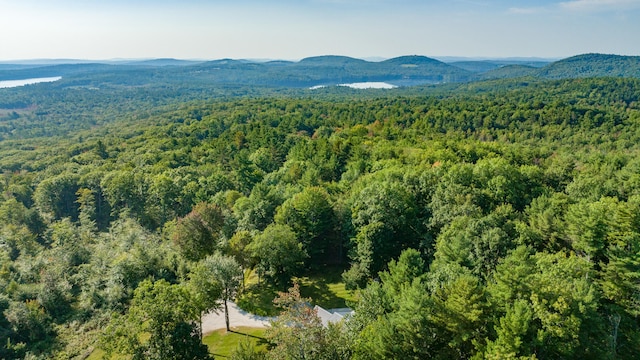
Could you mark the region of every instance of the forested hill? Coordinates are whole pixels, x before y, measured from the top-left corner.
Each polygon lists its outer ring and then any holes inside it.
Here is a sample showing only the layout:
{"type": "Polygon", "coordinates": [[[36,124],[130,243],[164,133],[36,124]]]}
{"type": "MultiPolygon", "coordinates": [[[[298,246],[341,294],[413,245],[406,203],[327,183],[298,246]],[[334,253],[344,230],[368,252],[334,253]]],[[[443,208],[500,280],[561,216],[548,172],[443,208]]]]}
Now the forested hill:
{"type": "MultiPolygon", "coordinates": [[[[247,305],[259,301],[254,289],[271,289],[260,295],[286,289],[295,278],[323,275],[329,266],[343,271],[342,284],[357,292],[352,321],[327,329],[312,319],[267,336],[270,358],[297,358],[302,348],[307,359],[637,359],[640,346],[640,79],[601,78],[536,82],[491,82],[464,84],[439,95],[401,95],[394,92],[356,93],[326,93],[326,97],[277,95],[184,102],[160,108],[135,107],[139,99],[89,97],[76,99],[92,104],[109,101],[133,104],[112,108],[119,121],[90,129],[72,130],[64,137],[0,141],[0,359],[83,359],[96,348],[130,357],[208,359],[199,336],[199,316],[223,297],[220,267],[259,274],[261,284],[234,288],[247,305]]],[[[64,107],[40,108],[42,118],[55,111],[67,113],[64,107]]],[[[291,307],[309,305],[302,300],[291,307]]]]}
{"type": "Polygon", "coordinates": [[[206,82],[220,84],[263,85],[269,86],[308,87],[318,85],[333,85],[348,82],[384,81],[391,82],[437,83],[466,81],[470,75],[469,71],[421,56],[407,56],[379,62],[372,62],[341,56],[319,56],[295,62],[274,61],[270,62],[256,62],[226,59],[197,63],[190,63],[165,60],[102,64],[68,64],[9,70],[0,68],[0,80],[19,79],[32,77],[59,76],[74,77],[91,81],[96,86],[96,80],[128,85],[134,84],[139,85],[162,83],[206,82]]]}
{"type": "Polygon", "coordinates": [[[535,78],[540,71],[540,69],[529,66],[523,65],[506,65],[481,73],[475,77],[480,80],[495,79],[505,79],[527,77],[535,78]]]}
{"type": "Polygon", "coordinates": [[[562,79],[596,77],[615,77],[640,78],[640,56],[626,56],[595,54],[585,54],[576,56],[550,63],[542,67],[535,67],[522,64],[511,64],[493,68],[484,67],[485,71],[479,71],[475,78],[481,80],[526,77],[545,79],[562,79]]]}
{"type": "Polygon", "coordinates": [[[604,76],[615,77],[627,77],[640,78],[640,56],[627,56],[596,54],[586,54],[572,57],[552,63],[539,70],[535,75],[544,78],[552,79],[571,78],[602,77],[604,76]]]}
{"type": "Polygon", "coordinates": [[[526,76],[544,79],[579,78],[588,77],[629,77],[640,78],[640,57],[593,54],[585,54],[547,64],[533,61],[468,61],[449,64],[423,56],[404,56],[379,62],[373,62],[341,56],[322,56],[307,58],[297,62],[281,61],[260,62],[227,59],[204,62],[181,61],[173,59],[100,63],[60,64],[45,66],[3,64],[0,68],[0,80],[22,79],[55,76],[64,76],[69,82],[66,86],[89,86],[93,87],[116,86],[173,86],[185,84],[233,85],[298,88],[359,82],[385,82],[402,86],[425,84],[458,83],[497,78],[512,78],[526,76]]]}

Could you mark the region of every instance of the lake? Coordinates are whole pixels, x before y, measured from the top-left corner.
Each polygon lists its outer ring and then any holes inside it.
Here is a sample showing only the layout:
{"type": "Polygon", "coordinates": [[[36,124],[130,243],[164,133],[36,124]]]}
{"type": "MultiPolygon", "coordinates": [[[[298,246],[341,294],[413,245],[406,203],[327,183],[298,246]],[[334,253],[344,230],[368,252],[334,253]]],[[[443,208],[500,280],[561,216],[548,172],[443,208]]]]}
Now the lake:
{"type": "MultiPolygon", "coordinates": [[[[398,86],[383,82],[359,82],[357,83],[351,83],[339,84],[336,86],[341,86],[348,87],[356,89],[390,89],[397,88],[398,86]]],[[[310,90],[314,90],[324,88],[328,85],[318,85],[309,88],[310,90]]]]}
{"type": "Polygon", "coordinates": [[[39,83],[48,82],[54,82],[59,80],[63,77],[56,77],[34,78],[18,80],[12,80],[0,81],[0,88],[10,88],[39,83]]]}
{"type": "Polygon", "coordinates": [[[398,87],[396,86],[388,83],[382,82],[358,82],[360,83],[340,84],[338,85],[340,86],[344,86],[356,89],[392,89],[398,87]]]}

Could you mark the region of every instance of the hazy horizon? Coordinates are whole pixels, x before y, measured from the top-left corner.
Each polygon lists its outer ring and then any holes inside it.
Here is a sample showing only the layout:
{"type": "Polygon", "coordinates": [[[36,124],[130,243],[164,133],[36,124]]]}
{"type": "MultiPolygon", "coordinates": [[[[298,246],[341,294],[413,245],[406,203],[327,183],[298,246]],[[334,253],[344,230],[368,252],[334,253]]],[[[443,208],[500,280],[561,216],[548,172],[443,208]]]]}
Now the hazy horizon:
{"type": "MultiPolygon", "coordinates": [[[[259,63],[261,62],[282,61],[298,62],[306,58],[292,59],[278,58],[233,58],[229,57],[213,58],[206,59],[202,58],[179,58],[175,57],[149,58],[144,57],[142,58],[117,58],[95,59],[69,58],[42,58],[20,59],[0,60],[0,64],[27,65],[55,64],[84,63],[119,63],[170,60],[189,62],[198,62],[215,61],[228,59],[233,60],[254,62],[259,63]]],[[[550,62],[564,59],[557,57],[537,57],[533,56],[529,57],[474,57],[452,56],[433,56],[421,54],[406,54],[393,57],[379,57],[373,56],[369,57],[350,57],[356,59],[363,60],[370,62],[379,62],[405,56],[422,56],[435,59],[443,62],[470,61],[535,61],[550,62]]],[[[317,55],[312,55],[307,58],[330,56],[349,56],[338,54],[321,54],[317,55]]],[[[582,54],[574,54],[573,56],[584,55],[582,54]]],[[[609,54],[613,56],[619,54],[609,54]]]]}
{"type": "Polygon", "coordinates": [[[431,57],[498,58],[531,57],[557,59],[587,53],[639,55],[636,36],[640,31],[640,0],[518,0],[436,0],[427,2],[414,0],[280,0],[267,2],[254,0],[225,1],[187,0],[117,0],[106,2],[94,0],[0,0],[0,61],[13,61],[33,59],[85,59],[89,60],[174,58],[207,60],[224,58],[243,59],[274,59],[297,60],[307,57],[327,54],[348,56],[356,58],[391,58],[404,55],[419,54],[431,57]]]}

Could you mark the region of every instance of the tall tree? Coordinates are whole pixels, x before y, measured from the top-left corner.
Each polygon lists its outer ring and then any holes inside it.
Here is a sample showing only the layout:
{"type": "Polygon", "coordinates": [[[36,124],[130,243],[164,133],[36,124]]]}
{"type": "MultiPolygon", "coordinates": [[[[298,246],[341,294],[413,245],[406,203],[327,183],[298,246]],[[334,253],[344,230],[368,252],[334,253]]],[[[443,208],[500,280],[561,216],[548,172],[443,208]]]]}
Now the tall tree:
{"type": "MultiPolygon", "coordinates": [[[[233,257],[240,266],[244,275],[244,270],[249,268],[255,265],[255,260],[251,255],[248,246],[253,242],[253,238],[250,232],[242,230],[233,234],[233,235],[227,244],[226,253],[233,257]]],[[[245,280],[243,275],[242,280],[242,285],[244,289],[245,280]]]]}
{"type": "Polygon", "coordinates": [[[79,190],[78,181],[78,176],[73,174],[65,173],[45,179],[41,182],[36,189],[33,196],[36,204],[41,211],[49,217],[49,220],[56,219],[60,219],[64,217],[69,217],[76,221],[78,214],[78,208],[76,204],[77,197],[75,193],[79,190]]]}
{"type": "Polygon", "coordinates": [[[215,265],[210,260],[210,256],[195,264],[189,274],[189,278],[188,287],[191,293],[192,298],[198,311],[200,328],[200,338],[202,338],[202,319],[205,314],[220,310],[220,305],[218,301],[221,297],[223,292],[223,287],[218,278],[214,276],[213,269],[215,265]]]}
{"type": "Polygon", "coordinates": [[[183,218],[179,219],[172,233],[172,239],[186,259],[196,261],[214,253],[218,246],[219,236],[224,225],[224,216],[222,210],[216,205],[205,203],[199,203],[194,207],[192,211],[183,218]]]}
{"type": "Polygon", "coordinates": [[[233,300],[237,294],[243,275],[241,267],[232,257],[222,255],[217,253],[204,259],[203,261],[206,267],[210,270],[212,277],[216,279],[220,284],[222,289],[220,297],[223,303],[225,318],[226,330],[230,332],[230,326],[228,305],[228,301],[233,300]]]}
{"type": "MultiPolygon", "coordinates": [[[[357,232],[354,242],[356,251],[353,259],[360,273],[358,276],[367,278],[380,272],[390,260],[398,256],[403,249],[410,248],[418,248],[420,244],[420,237],[418,223],[416,216],[415,200],[412,194],[408,192],[402,184],[396,181],[374,181],[353,196],[352,215],[352,222],[357,232]]],[[[345,276],[354,280],[358,283],[362,284],[363,279],[359,279],[348,272],[345,276]]]]}
{"type": "Polygon", "coordinates": [[[310,258],[311,264],[317,266],[329,263],[340,263],[340,244],[336,242],[337,238],[335,234],[336,218],[327,193],[322,187],[310,187],[295,195],[283,203],[278,209],[274,218],[276,223],[290,226],[297,235],[299,240],[303,245],[310,258]]]}
{"type": "Polygon", "coordinates": [[[275,225],[271,224],[261,233],[256,236],[254,242],[248,247],[258,262],[259,271],[263,273],[271,280],[284,287],[288,284],[292,276],[297,274],[302,266],[302,262],[307,256],[303,249],[302,243],[298,242],[295,234],[287,225],[275,225]]]}

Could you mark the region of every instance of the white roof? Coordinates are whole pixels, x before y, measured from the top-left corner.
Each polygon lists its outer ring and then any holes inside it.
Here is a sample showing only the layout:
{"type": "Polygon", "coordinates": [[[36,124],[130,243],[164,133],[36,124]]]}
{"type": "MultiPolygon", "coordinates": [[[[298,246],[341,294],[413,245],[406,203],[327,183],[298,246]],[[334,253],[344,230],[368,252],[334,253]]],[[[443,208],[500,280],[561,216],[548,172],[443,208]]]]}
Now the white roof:
{"type": "Polygon", "coordinates": [[[327,327],[329,323],[334,323],[340,321],[346,316],[354,312],[348,308],[332,309],[327,310],[317,305],[314,308],[324,327],[327,327]]]}

